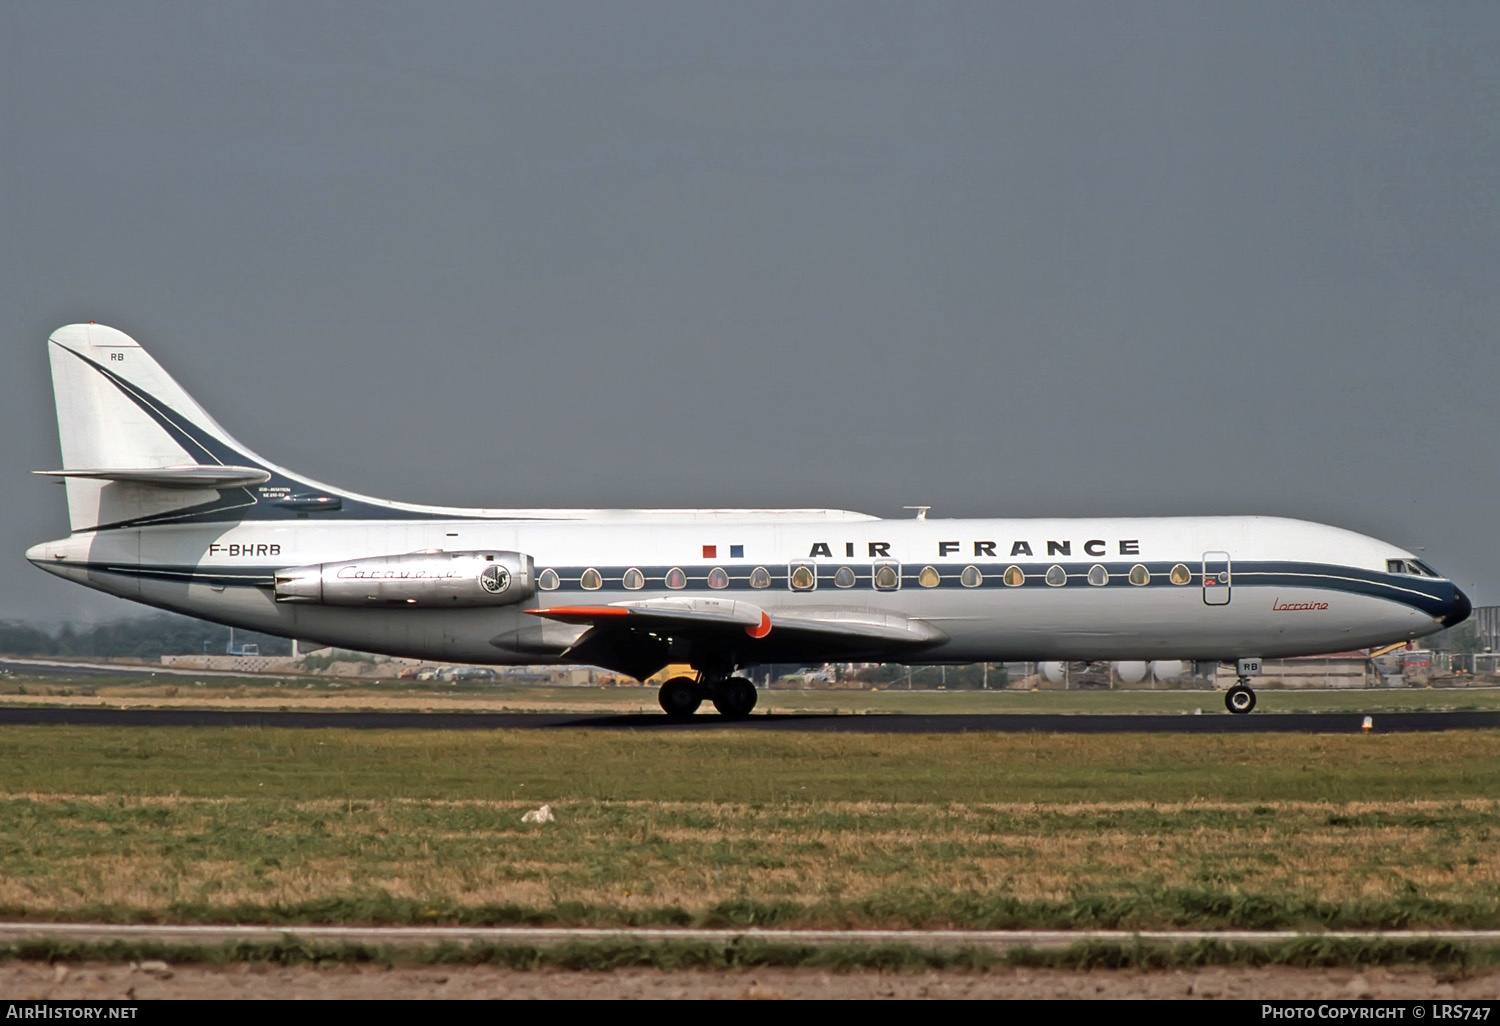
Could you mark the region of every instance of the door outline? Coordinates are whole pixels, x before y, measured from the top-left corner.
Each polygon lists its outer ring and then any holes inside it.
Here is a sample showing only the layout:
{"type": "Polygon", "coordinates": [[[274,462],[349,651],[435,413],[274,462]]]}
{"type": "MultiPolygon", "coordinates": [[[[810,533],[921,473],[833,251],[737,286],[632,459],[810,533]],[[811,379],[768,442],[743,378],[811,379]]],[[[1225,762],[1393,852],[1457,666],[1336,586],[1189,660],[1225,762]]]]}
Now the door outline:
{"type": "Polygon", "coordinates": [[[1221,551],[1209,551],[1202,554],[1202,577],[1203,600],[1206,605],[1221,606],[1229,604],[1231,596],[1232,569],[1229,553],[1221,551]]]}

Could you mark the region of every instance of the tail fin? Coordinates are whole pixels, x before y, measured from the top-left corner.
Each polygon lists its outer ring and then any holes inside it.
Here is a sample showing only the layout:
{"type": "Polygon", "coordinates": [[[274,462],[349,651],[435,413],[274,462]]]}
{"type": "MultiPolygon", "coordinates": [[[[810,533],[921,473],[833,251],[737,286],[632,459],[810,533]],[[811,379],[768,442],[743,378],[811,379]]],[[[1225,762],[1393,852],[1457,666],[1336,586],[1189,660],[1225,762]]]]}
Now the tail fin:
{"type": "Polygon", "coordinates": [[[160,366],[134,339],[115,329],[93,323],[68,325],[50,335],[49,349],[64,469],[47,472],[65,478],[72,531],[181,519],[186,513],[227,512],[256,505],[256,498],[247,486],[272,480],[275,468],[235,441],[160,366]]]}

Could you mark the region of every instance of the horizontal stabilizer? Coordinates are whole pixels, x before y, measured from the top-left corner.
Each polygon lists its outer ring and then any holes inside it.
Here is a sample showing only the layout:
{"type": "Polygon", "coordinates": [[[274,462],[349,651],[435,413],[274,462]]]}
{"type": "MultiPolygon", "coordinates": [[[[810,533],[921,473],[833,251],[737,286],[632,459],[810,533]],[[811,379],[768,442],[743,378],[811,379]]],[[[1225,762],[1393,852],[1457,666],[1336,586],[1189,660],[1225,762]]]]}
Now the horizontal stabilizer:
{"type": "Polygon", "coordinates": [[[123,482],[173,488],[223,488],[259,484],[270,480],[272,473],[259,468],[239,466],[211,465],[179,465],[162,467],[106,469],[70,469],[32,472],[40,475],[70,478],[83,478],[123,482]]]}

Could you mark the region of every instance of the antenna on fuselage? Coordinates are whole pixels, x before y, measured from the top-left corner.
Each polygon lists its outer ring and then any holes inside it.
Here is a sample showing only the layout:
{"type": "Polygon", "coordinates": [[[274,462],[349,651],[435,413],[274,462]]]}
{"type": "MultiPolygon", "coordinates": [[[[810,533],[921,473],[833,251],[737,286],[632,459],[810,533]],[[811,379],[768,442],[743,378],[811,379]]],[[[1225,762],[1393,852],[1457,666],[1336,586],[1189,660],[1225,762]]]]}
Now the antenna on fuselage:
{"type": "Polygon", "coordinates": [[[903,506],[902,509],[913,510],[917,511],[915,519],[919,520],[923,520],[927,519],[927,513],[932,507],[929,505],[921,505],[917,506],[903,506]]]}

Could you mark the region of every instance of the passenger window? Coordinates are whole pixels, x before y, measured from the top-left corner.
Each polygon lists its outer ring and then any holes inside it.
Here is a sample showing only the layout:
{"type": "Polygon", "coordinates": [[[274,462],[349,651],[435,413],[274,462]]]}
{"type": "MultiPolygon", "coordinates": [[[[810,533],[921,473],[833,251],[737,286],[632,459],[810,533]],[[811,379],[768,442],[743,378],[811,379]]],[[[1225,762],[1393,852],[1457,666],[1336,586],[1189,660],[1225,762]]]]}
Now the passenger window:
{"type": "Polygon", "coordinates": [[[729,579],[726,570],[716,567],[710,571],[707,581],[710,588],[715,589],[723,589],[728,587],[729,579]]]}
{"type": "Polygon", "coordinates": [[[1170,579],[1174,585],[1186,585],[1191,583],[1192,579],[1192,574],[1189,568],[1185,564],[1179,563],[1174,566],[1170,573],[1170,579]]]}
{"type": "Polygon", "coordinates": [[[560,580],[555,570],[548,568],[543,570],[538,579],[538,586],[540,590],[547,591],[556,590],[560,584],[560,580]]]}
{"type": "Polygon", "coordinates": [[[1149,584],[1151,576],[1148,569],[1143,565],[1137,564],[1130,569],[1129,580],[1132,585],[1139,586],[1144,586],[1149,584]]]}
{"type": "Polygon", "coordinates": [[[795,591],[808,591],[815,590],[817,582],[815,571],[807,564],[797,564],[792,567],[790,575],[790,588],[795,591]]]}
{"type": "Polygon", "coordinates": [[[1049,586],[1058,587],[1064,586],[1067,581],[1067,572],[1059,565],[1053,565],[1046,571],[1045,580],[1049,586]]]}
{"type": "Polygon", "coordinates": [[[856,582],[856,575],[854,569],[847,567],[842,567],[836,573],[834,579],[835,585],[840,588],[850,588],[854,586],[856,582]]]}
{"type": "Polygon", "coordinates": [[[923,588],[933,588],[938,586],[941,581],[941,576],[937,570],[931,566],[927,566],[919,573],[918,582],[923,588]]]}
{"type": "Polygon", "coordinates": [[[893,563],[878,563],[873,574],[873,583],[876,590],[891,591],[898,590],[901,584],[899,566],[893,563]]]}
{"type": "Polygon", "coordinates": [[[1004,574],[1003,579],[1006,586],[1013,587],[1018,587],[1024,584],[1025,580],[1025,574],[1019,566],[1012,565],[1007,568],[1004,574]]]}
{"type": "Polygon", "coordinates": [[[983,575],[977,566],[970,565],[963,570],[960,577],[960,581],[964,587],[972,588],[979,587],[983,582],[983,575]]]}
{"type": "Polygon", "coordinates": [[[772,582],[771,575],[767,569],[763,567],[756,567],[752,572],[750,576],[750,584],[752,588],[761,589],[769,587],[772,582]]]}
{"type": "Polygon", "coordinates": [[[1089,569],[1087,580],[1089,584],[1096,587],[1108,585],[1109,575],[1105,567],[1099,564],[1096,564],[1089,569]]]}
{"type": "Polygon", "coordinates": [[[629,568],[624,574],[622,578],[622,583],[624,588],[630,590],[639,590],[643,588],[645,583],[643,574],[638,568],[629,568]]]}
{"type": "Polygon", "coordinates": [[[602,579],[599,571],[593,568],[588,568],[584,572],[580,580],[581,587],[586,590],[599,590],[602,586],[602,579]]]}
{"type": "Polygon", "coordinates": [[[685,588],[687,583],[685,573],[679,568],[671,568],[665,576],[665,583],[667,588],[677,590],[685,588]]]}

